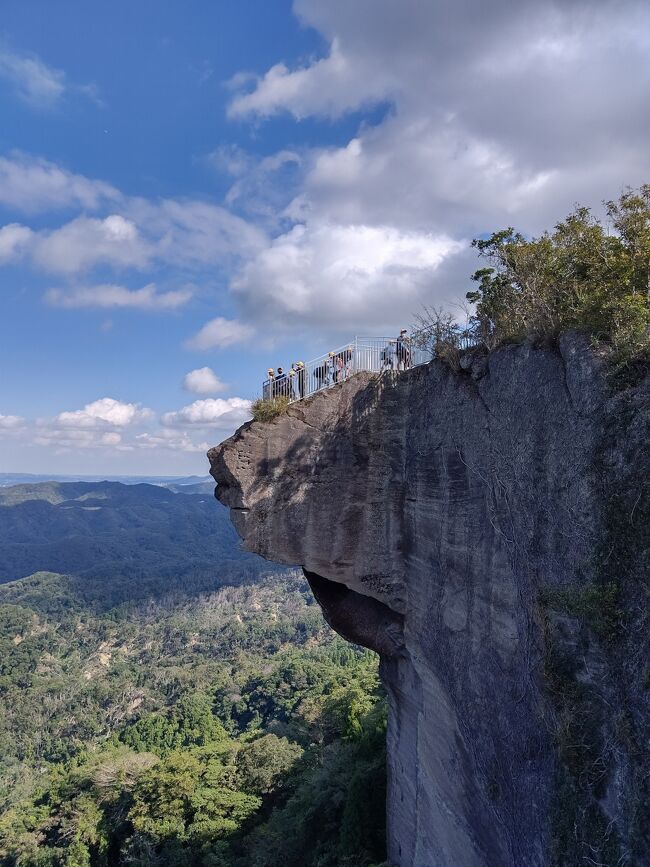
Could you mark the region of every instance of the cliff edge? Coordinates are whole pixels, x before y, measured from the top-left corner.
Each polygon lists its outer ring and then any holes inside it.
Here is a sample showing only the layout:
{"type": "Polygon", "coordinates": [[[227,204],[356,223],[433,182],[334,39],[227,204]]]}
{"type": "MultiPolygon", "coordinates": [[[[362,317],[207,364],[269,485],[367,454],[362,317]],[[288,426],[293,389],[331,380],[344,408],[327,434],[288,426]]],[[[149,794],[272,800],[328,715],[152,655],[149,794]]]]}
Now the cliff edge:
{"type": "Polygon", "coordinates": [[[269,423],[250,422],[209,454],[218,497],[227,507],[246,548],[273,561],[302,566],[328,621],[342,636],[378,651],[389,700],[388,761],[388,853],[393,867],[613,864],[650,864],[649,719],[648,570],[650,386],[648,380],[614,396],[608,392],[602,367],[583,339],[568,335],[556,350],[519,345],[465,356],[457,373],[440,361],[402,373],[363,374],[297,404],[269,423]]]}

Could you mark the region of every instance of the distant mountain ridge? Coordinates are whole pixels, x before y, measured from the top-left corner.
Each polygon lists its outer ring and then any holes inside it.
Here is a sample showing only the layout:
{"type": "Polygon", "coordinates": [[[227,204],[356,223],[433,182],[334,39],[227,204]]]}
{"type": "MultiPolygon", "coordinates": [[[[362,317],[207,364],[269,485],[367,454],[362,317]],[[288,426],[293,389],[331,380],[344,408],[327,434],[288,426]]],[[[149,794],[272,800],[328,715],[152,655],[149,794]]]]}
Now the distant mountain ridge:
{"type": "Polygon", "coordinates": [[[0,488],[5,487],[26,484],[38,484],[46,482],[57,482],[62,483],[81,482],[94,483],[104,481],[112,481],[124,484],[150,484],[162,486],[178,486],[193,485],[201,483],[206,483],[214,484],[208,475],[202,476],[156,476],[120,475],[115,476],[107,475],[68,475],[17,473],[0,473],[0,488]]]}
{"type": "Polygon", "coordinates": [[[50,572],[93,579],[121,578],[128,581],[143,581],[190,577],[193,582],[205,580],[207,586],[230,581],[236,583],[269,572],[269,565],[259,558],[241,550],[224,508],[215,503],[211,493],[204,493],[205,483],[164,487],[148,484],[123,484],[119,482],[51,482],[0,487],[0,584],[41,572],[50,572]]]}

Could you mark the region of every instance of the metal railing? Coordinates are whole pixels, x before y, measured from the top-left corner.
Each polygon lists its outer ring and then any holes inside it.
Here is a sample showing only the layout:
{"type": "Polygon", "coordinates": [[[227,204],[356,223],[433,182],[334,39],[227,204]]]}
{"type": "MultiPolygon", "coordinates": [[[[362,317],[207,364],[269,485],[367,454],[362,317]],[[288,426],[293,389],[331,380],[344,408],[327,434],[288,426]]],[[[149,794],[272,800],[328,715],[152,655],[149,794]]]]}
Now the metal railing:
{"type": "MultiPolygon", "coordinates": [[[[301,366],[293,365],[281,375],[264,381],[262,387],[262,399],[272,399],[278,397],[287,397],[291,402],[309,397],[317,392],[345,381],[359,371],[376,372],[406,370],[429,362],[436,356],[435,343],[417,334],[406,338],[372,337],[356,337],[350,342],[301,366]]],[[[468,331],[459,331],[454,335],[453,344],[461,351],[477,345],[479,341],[468,331]]]]}

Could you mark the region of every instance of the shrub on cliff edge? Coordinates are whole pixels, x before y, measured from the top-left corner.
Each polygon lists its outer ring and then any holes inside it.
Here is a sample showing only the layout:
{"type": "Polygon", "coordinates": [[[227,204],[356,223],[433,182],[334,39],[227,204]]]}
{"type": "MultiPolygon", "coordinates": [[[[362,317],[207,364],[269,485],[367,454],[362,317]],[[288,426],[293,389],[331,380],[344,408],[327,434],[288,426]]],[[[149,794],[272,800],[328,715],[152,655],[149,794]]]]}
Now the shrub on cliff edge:
{"type": "Polygon", "coordinates": [[[551,231],[529,240],[512,228],[496,232],[486,239],[474,239],[473,245],[490,265],[476,271],[473,278],[479,286],[466,297],[477,306],[471,325],[488,350],[506,342],[517,342],[525,338],[540,340],[554,339],[563,331],[574,329],[588,333],[598,342],[611,347],[615,361],[628,365],[640,359],[646,361],[650,358],[650,183],[637,190],[627,190],[617,200],[604,203],[609,223],[605,227],[584,206],[577,209],[551,231]]]}
{"type": "Polygon", "coordinates": [[[285,412],[289,405],[289,399],[285,396],[278,396],[278,397],[267,399],[260,398],[253,403],[251,409],[254,421],[268,422],[285,412]]]}

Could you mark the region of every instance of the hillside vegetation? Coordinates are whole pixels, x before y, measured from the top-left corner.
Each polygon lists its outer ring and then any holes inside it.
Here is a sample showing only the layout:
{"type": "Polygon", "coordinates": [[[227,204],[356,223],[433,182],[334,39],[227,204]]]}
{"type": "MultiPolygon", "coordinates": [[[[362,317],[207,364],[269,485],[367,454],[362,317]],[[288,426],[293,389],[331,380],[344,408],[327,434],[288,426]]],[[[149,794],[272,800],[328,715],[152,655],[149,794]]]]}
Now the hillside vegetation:
{"type": "MultiPolygon", "coordinates": [[[[154,577],[139,552],[146,579],[129,581],[126,560],[114,561],[123,573],[112,579],[105,559],[100,577],[42,572],[0,586],[0,865],[6,867],[105,867],[110,865],[238,867],[332,867],[378,863],[384,858],[385,708],[374,655],[343,642],[326,626],[301,573],[275,569],[239,552],[235,538],[223,536],[211,575],[154,577]],[[234,571],[239,556],[245,578],[225,587],[220,563],[234,571]],[[254,560],[265,566],[267,574],[249,565],[254,560]]],[[[139,514],[147,516],[147,532],[153,532],[156,506],[170,502],[142,486],[140,491],[108,488],[115,527],[139,514]]],[[[60,522],[45,488],[40,504],[49,508],[42,533],[54,543],[60,522]]],[[[178,544],[176,555],[208,560],[207,541],[189,552],[178,544]]],[[[86,500],[73,499],[68,488],[59,503],[99,502],[96,488],[86,500]]],[[[22,504],[0,507],[0,524],[22,504]]],[[[192,496],[168,494],[180,501],[192,496]]]]}

